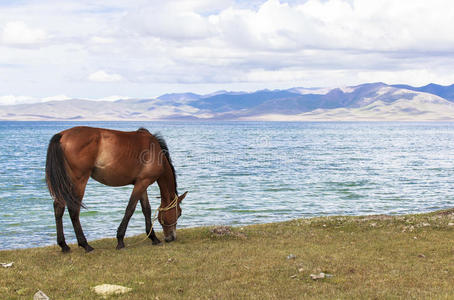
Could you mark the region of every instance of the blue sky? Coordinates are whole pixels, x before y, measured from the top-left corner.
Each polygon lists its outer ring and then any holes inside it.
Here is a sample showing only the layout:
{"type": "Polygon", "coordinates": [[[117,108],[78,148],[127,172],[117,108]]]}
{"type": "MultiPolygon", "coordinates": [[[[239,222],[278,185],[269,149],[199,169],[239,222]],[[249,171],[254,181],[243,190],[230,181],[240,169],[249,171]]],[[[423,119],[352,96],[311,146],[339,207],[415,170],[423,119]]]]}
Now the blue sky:
{"type": "Polygon", "coordinates": [[[447,85],[454,83],[454,2],[446,0],[423,1],[419,0],[318,0],[296,1],[270,0],[266,1],[200,0],[189,1],[99,0],[24,1],[0,1],[0,105],[71,98],[108,99],[131,97],[154,97],[167,92],[185,92],[208,93],[218,90],[237,90],[250,91],[267,88],[314,87],[332,87],[353,85],[366,82],[406,83],[413,85],[424,85],[431,82],[447,85]]]}

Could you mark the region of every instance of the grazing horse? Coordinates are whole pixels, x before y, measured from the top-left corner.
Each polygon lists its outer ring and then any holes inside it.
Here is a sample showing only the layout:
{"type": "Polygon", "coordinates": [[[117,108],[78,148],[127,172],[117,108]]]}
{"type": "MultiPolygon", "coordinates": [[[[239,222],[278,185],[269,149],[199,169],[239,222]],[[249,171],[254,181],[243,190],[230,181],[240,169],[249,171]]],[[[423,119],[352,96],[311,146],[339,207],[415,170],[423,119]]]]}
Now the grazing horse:
{"type": "Polygon", "coordinates": [[[62,218],[66,205],[72,222],[79,246],[83,247],[87,253],[93,249],[87,242],[79,220],[80,210],[87,182],[90,176],[99,182],[111,186],[117,186],[134,185],[124,216],[117,230],[117,249],[124,248],[124,238],[127,226],[139,200],[145,217],[145,226],[146,232],[154,244],[160,243],[152,227],[151,210],[147,193],[147,187],[157,181],[160,189],[161,199],[161,204],[158,215],[158,219],[163,229],[166,243],[176,239],[176,225],[181,212],[180,202],[186,197],[187,192],[178,197],[177,189],[176,176],[165,140],[158,135],[153,135],[147,130],[143,128],[132,132],[126,132],[106,129],[87,127],[74,127],[54,135],[51,139],[48,147],[46,165],[46,182],[51,195],[54,200],[54,209],[57,233],[57,242],[63,252],[67,252],[71,249],[66,245],[63,229],[62,218]]]}

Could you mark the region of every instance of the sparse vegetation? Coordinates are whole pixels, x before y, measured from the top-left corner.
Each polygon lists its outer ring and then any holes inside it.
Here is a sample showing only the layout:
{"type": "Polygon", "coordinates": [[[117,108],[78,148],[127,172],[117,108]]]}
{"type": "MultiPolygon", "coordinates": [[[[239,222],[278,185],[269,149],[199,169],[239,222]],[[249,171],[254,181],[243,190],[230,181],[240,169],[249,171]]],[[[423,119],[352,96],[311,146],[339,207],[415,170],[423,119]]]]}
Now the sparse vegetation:
{"type": "Polygon", "coordinates": [[[39,288],[52,299],[91,299],[99,297],[91,289],[96,285],[106,283],[117,284],[132,288],[128,294],[113,296],[111,298],[138,299],[172,299],[176,298],[227,299],[231,298],[286,299],[316,298],[365,299],[433,298],[454,299],[454,209],[427,214],[399,216],[329,217],[302,219],[279,223],[237,227],[219,232],[210,227],[179,230],[177,242],[152,247],[150,240],[134,246],[128,246],[143,239],[143,235],[126,239],[126,248],[120,251],[115,250],[116,240],[106,239],[91,242],[96,251],[87,254],[81,249],[72,244],[72,253],[62,254],[57,246],[0,252],[0,262],[15,262],[12,268],[0,268],[0,299],[31,298],[39,288]],[[323,272],[334,276],[313,281],[309,274],[316,274],[323,272]]]}

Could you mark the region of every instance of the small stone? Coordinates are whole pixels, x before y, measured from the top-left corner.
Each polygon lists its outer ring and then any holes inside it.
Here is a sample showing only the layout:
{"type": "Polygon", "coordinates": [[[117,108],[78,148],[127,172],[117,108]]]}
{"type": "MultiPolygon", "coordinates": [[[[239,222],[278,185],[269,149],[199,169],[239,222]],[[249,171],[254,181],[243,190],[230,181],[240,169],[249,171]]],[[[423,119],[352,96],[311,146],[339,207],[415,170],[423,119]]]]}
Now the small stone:
{"type": "Polygon", "coordinates": [[[321,272],[318,274],[310,274],[310,278],[314,280],[329,278],[333,277],[335,275],[324,273],[325,272],[321,272]]]}
{"type": "Polygon", "coordinates": [[[318,274],[310,274],[310,278],[314,280],[323,279],[325,278],[325,273],[321,272],[318,274]]]}
{"type": "Polygon", "coordinates": [[[448,226],[454,226],[454,223],[450,223],[452,222],[448,223],[448,226]]]}
{"type": "Polygon", "coordinates": [[[304,271],[304,269],[303,268],[299,268],[298,271],[299,273],[300,271],[300,273],[304,271]]]}
{"type": "Polygon", "coordinates": [[[427,257],[423,254],[419,254],[418,257],[420,258],[424,258],[427,257]]]}
{"type": "Polygon", "coordinates": [[[99,295],[103,296],[116,295],[126,293],[131,291],[133,289],[118,285],[107,284],[104,284],[93,287],[94,292],[99,295]]]}
{"type": "Polygon", "coordinates": [[[423,223],[422,224],[423,227],[427,227],[431,225],[430,224],[425,222],[423,223]]]}
{"type": "Polygon", "coordinates": [[[50,299],[45,293],[40,290],[37,290],[39,291],[35,293],[33,297],[33,300],[48,300],[50,299]]]}
{"type": "Polygon", "coordinates": [[[9,268],[13,266],[14,262],[9,262],[11,263],[0,263],[1,266],[5,268],[9,268]]]}
{"type": "Polygon", "coordinates": [[[294,279],[298,276],[295,274],[291,276],[289,277],[293,279],[294,279]]]}
{"type": "Polygon", "coordinates": [[[372,223],[371,222],[370,227],[376,227],[377,225],[377,223],[372,223]]]}
{"type": "Polygon", "coordinates": [[[296,255],[292,254],[288,255],[287,258],[288,260],[295,259],[296,259],[296,255]]]}

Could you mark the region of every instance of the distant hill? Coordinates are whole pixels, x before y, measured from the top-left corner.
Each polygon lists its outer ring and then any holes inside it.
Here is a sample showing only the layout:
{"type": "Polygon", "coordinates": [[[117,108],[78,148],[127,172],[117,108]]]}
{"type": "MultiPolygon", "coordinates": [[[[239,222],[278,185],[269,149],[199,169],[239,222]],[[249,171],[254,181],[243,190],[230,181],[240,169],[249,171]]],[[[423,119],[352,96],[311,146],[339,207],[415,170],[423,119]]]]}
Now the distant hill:
{"type": "Polygon", "coordinates": [[[219,91],[205,96],[192,93],[166,94],[154,99],[130,99],[111,102],[77,99],[21,105],[0,106],[0,120],[171,120],[273,120],[277,121],[338,120],[403,121],[454,121],[454,85],[446,86],[432,84],[422,87],[413,87],[405,85],[388,85],[384,83],[369,83],[355,86],[327,89],[298,87],[285,90],[262,90],[254,92],[235,92],[219,91]]]}
{"type": "Polygon", "coordinates": [[[454,84],[448,86],[444,86],[432,83],[425,86],[419,87],[414,87],[406,85],[393,85],[393,87],[406,89],[416,91],[428,93],[436,95],[450,101],[454,102],[454,84]]]}

